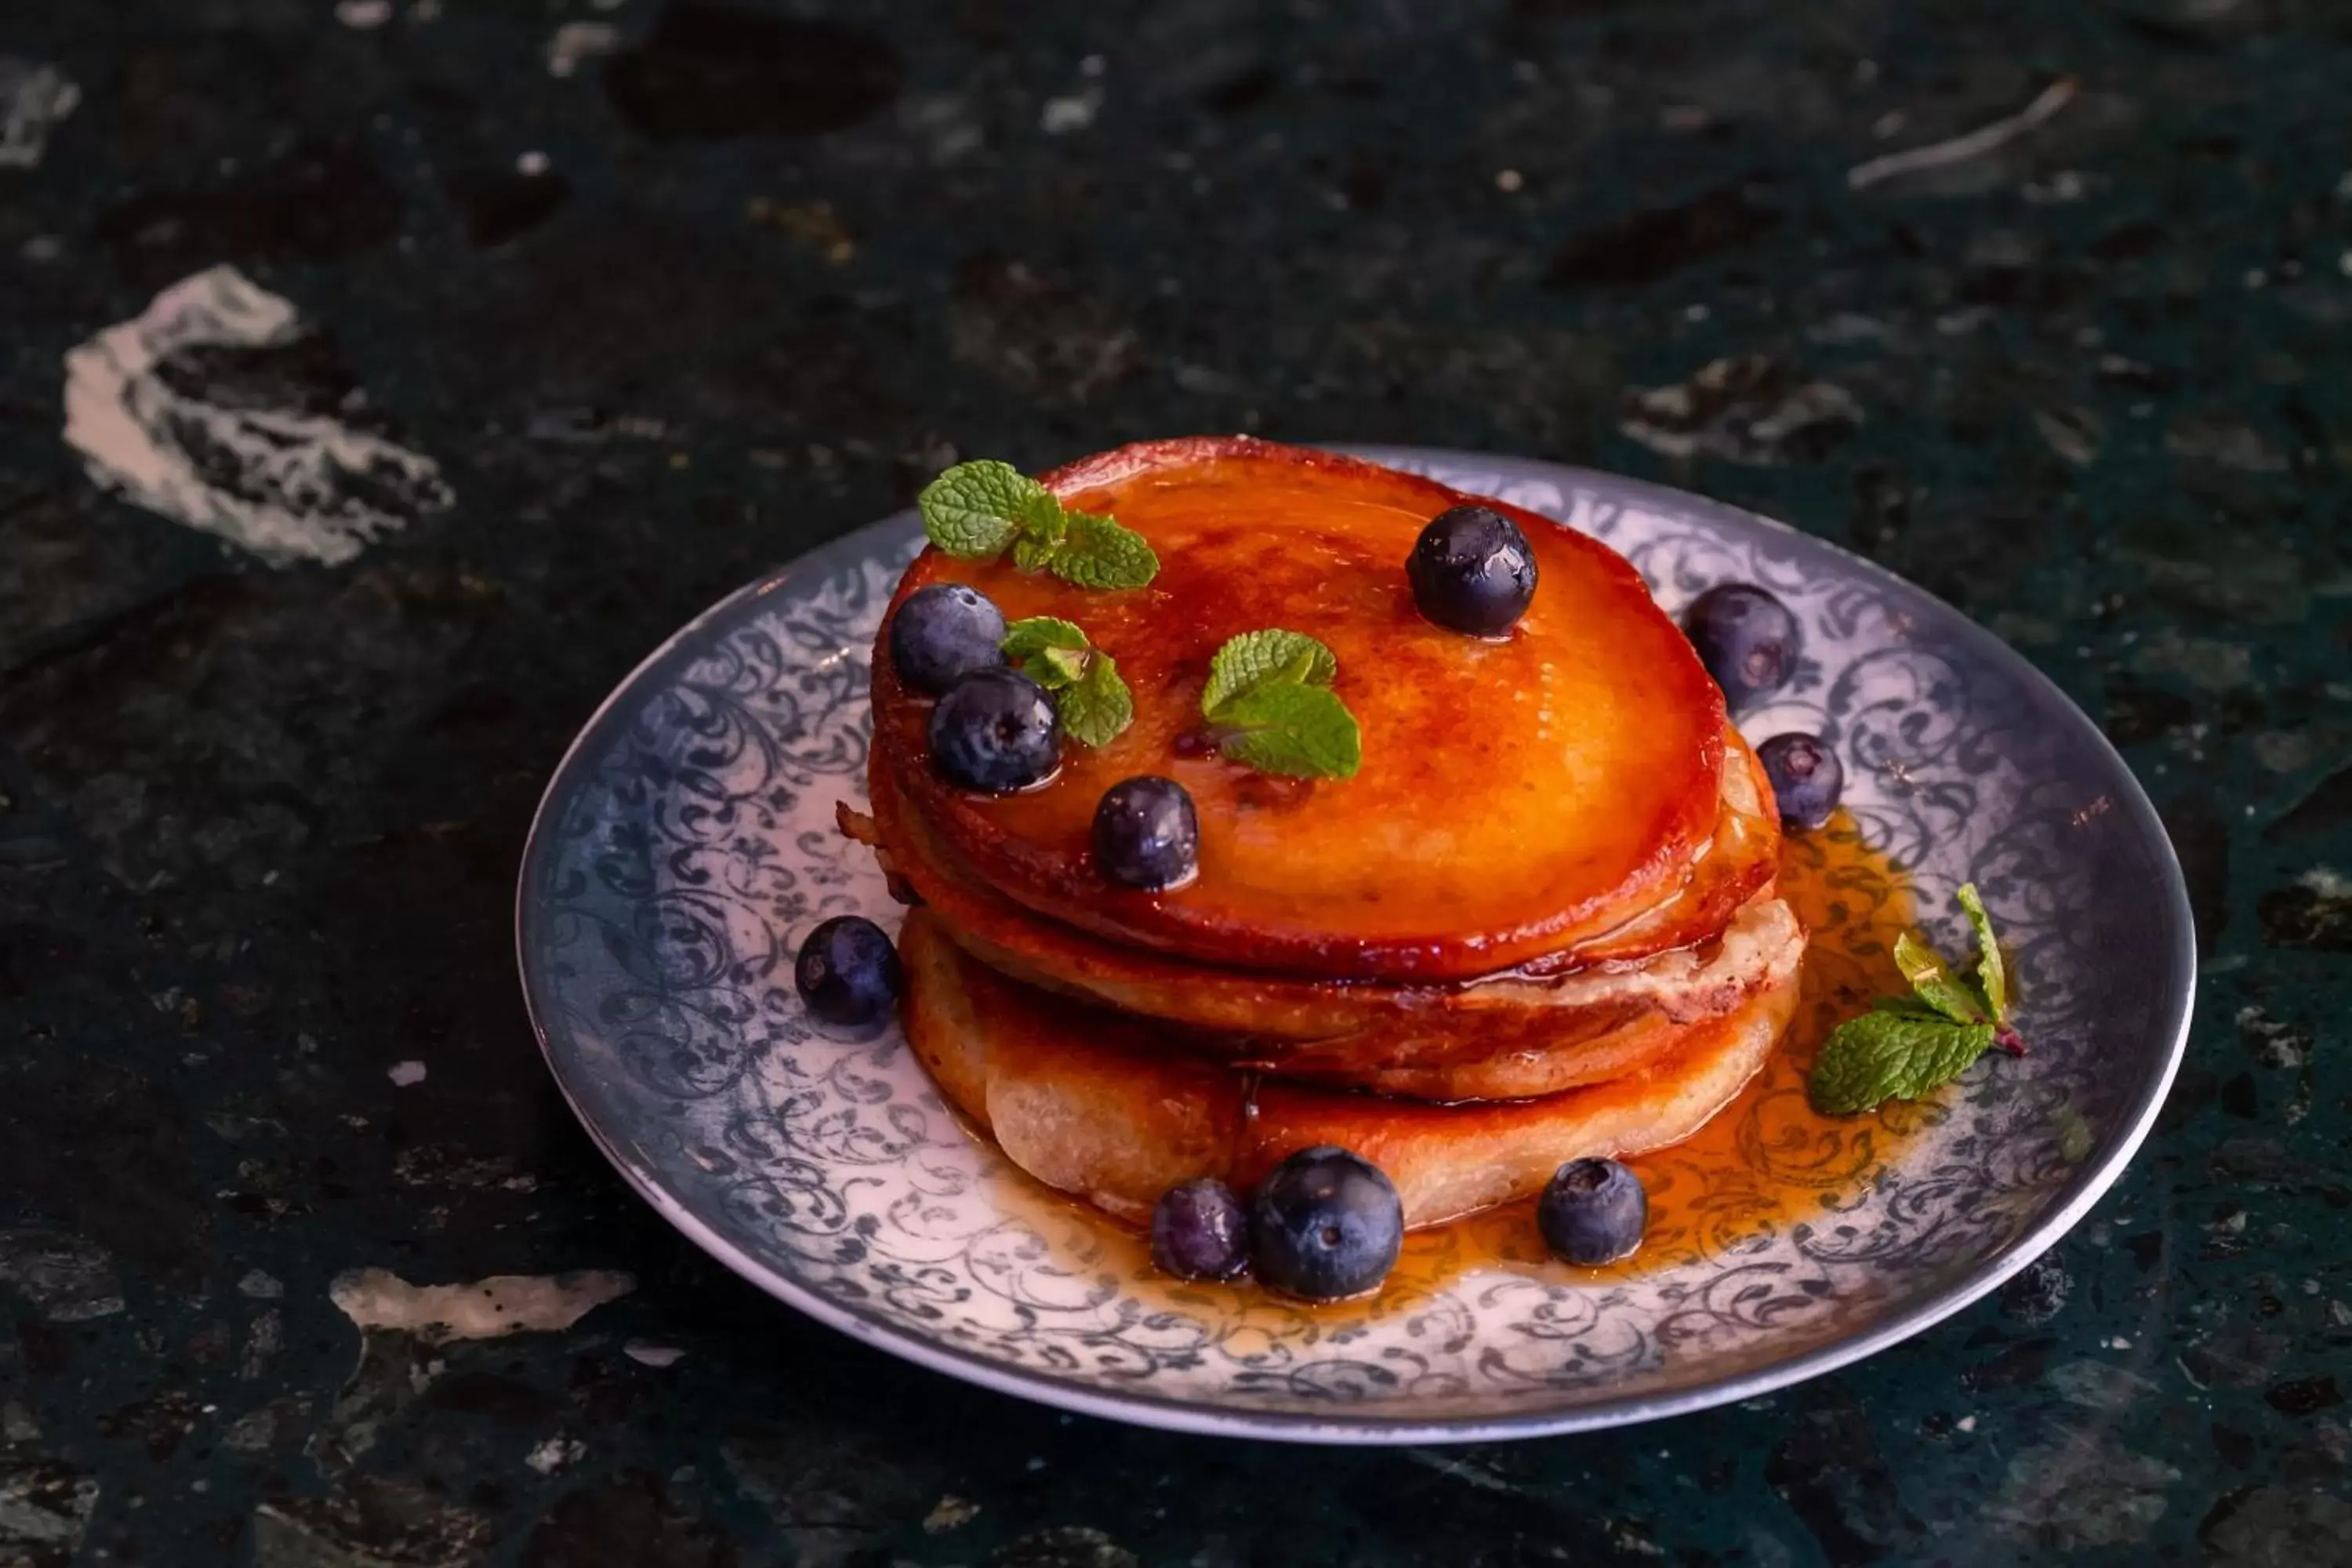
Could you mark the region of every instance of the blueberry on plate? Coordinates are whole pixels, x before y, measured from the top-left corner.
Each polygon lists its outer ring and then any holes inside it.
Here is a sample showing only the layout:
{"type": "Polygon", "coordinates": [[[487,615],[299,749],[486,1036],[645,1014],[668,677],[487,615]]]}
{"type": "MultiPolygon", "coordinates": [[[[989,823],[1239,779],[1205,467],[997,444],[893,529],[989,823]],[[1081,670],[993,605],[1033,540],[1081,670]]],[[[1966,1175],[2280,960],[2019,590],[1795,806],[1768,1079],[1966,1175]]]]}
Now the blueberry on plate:
{"type": "Polygon", "coordinates": [[[1731,584],[1710,588],[1693,602],[1684,615],[1684,628],[1707,671],[1717,680],[1735,710],[1782,687],[1793,674],[1801,647],[1801,634],[1794,615],[1771,593],[1751,584],[1731,584]]]}
{"type": "Polygon", "coordinates": [[[794,964],[795,986],[810,1014],[824,1023],[856,1028],[872,1024],[891,1013],[902,986],[901,963],[887,935],[872,921],[854,915],[827,919],[814,929],[800,948],[794,964]]]}
{"type": "Polygon", "coordinates": [[[1007,624],[997,606],[976,589],[961,584],[935,584],[918,590],[899,605],[891,620],[887,647],[893,668],[906,687],[928,696],[939,696],[959,678],[972,671],[998,667],[1005,662],[1001,648],[1007,624]]]}
{"type": "Polygon", "coordinates": [[[932,711],[928,727],[932,767],[948,781],[963,788],[991,793],[1007,793],[1029,787],[1047,778],[1058,765],[1062,735],[1057,710],[1042,687],[1013,669],[999,668],[967,673],[947,689],[932,711]]]}
{"type": "Polygon", "coordinates": [[[1164,1193],[1154,1208],[1150,1226],[1151,1254],[1154,1265],[1163,1272],[1186,1279],[1232,1280],[1248,1268],[1248,1216],[1241,1200],[1223,1182],[1203,1176],[1181,1184],[1164,1193]]]}
{"type": "Polygon", "coordinates": [[[1326,1145],[1301,1150],[1284,1160],[1261,1184],[1250,1206],[1254,1272],[1262,1284],[1309,1300],[1330,1300],[1359,1295],[1377,1288],[1400,1255],[1404,1228],[1402,1204],[1395,1187],[1381,1169],[1345,1149],[1326,1145]]]}
{"type": "Polygon", "coordinates": [[[1439,626],[1474,636],[1494,636],[1508,629],[1527,609],[1538,584],[1538,565],[1526,536],[1513,521],[1490,508],[1467,505],[1453,507],[1432,520],[1421,532],[1405,565],[1419,613],[1439,626]]]}
{"type": "Polygon", "coordinates": [[[1780,817],[1785,828],[1811,829],[1822,826],[1839,805],[1843,784],[1843,766],[1834,751],[1816,736],[1798,731],[1773,736],[1756,748],[1775,795],[1780,817]]]}
{"type": "Polygon", "coordinates": [[[1629,1257],[1640,1245],[1647,1220],[1647,1194],[1639,1177],[1627,1166],[1608,1158],[1582,1158],[1562,1164],[1542,1191],[1538,1203],[1538,1225],[1547,1247],[1564,1262],[1596,1267],[1629,1257]]]}
{"type": "Polygon", "coordinates": [[[1189,793],[1177,782],[1155,774],[1124,779],[1106,792],[1098,805],[1093,823],[1093,847],[1097,866],[1108,880],[1150,891],[1171,888],[1191,878],[1197,867],[1199,832],[1195,809],[1189,793]]]}

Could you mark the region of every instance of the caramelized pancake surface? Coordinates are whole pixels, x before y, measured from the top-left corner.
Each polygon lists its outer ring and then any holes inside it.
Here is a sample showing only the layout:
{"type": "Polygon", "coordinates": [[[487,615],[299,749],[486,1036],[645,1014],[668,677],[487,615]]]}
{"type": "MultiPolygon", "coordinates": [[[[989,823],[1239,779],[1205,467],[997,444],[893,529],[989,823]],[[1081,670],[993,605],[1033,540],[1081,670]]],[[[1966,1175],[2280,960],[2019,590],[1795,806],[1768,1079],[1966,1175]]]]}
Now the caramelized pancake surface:
{"type": "MultiPolygon", "coordinates": [[[[874,775],[872,837],[961,948],[1012,977],[1180,1026],[1165,1036],[1201,1055],[1263,1063],[1283,1073],[1434,1099],[1515,1097],[1596,1080],[1622,1061],[1623,1037],[1662,1021],[1681,1024],[1730,1010],[1802,947],[1802,931],[1768,890],[1779,857],[1779,833],[1751,754],[1731,731],[1717,834],[1692,874],[1708,891],[1668,901],[1687,913],[1673,949],[1635,964],[1620,960],[1560,973],[1509,973],[1467,981],[1409,984],[1334,981],[1222,968],[1123,946],[1020,908],[954,864],[881,769],[874,775]]],[[[1640,922],[1661,935],[1660,911],[1640,922]]]]}
{"type": "Polygon", "coordinates": [[[1320,1142],[1349,1147],[1379,1165],[1400,1189],[1408,1226],[1421,1226],[1534,1193],[1566,1159],[1640,1152],[1680,1142],[1727,1103],[1768,1058],[1785,1026],[1798,994],[1793,974],[1757,993],[1732,1014],[1680,1030],[1669,1047],[1606,1083],[1534,1099],[1447,1107],[1265,1079],[1161,1048],[1149,1022],[1075,1005],[1008,980],[961,953],[926,910],[912,910],[899,939],[908,978],[901,1015],[909,1041],[943,1094],[1031,1175],[1124,1217],[1141,1219],[1166,1188],[1195,1176],[1215,1175],[1245,1190],[1288,1152],[1320,1142]]]}
{"type": "Polygon", "coordinates": [[[934,582],[968,582],[993,598],[1009,619],[1045,614],[1075,620],[1116,660],[1136,700],[1133,726],[1100,751],[1068,743],[1057,775],[1031,793],[992,798],[948,786],[926,764],[927,703],[899,686],[888,668],[887,621],[874,664],[877,760],[953,855],[1014,903],[1124,943],[1217,965],[1328,976],[1444,980],[1482,975],[1555,953],[1620,927],[1675,893],[1716,827],[1725,719],[1721,696],[1629,564],[1605,546],[1533,514],[1491,500],[1528,535],[1540,581],[1527,616],[1503,638],[1480,640],[1434,627],[1416,613],[1402,565],[1422,526],[1439,510],[1474,499],[1427,479],[1327,454],[1241,438],[1128,447],[1044,478],[1074,508],[1113,514],[1150,541],[1162,564],[1149,588],[1093,594],[999,563],[970,563],[928,550],[907,574],[898,598],[934,582]],[[1338,655],[1337,690],[1360,721],[1365,761],[1354,779],[1304,781],[1262,775],[1203,748],[1199,700],[1212,655],[1230,636],[1273,626],[1312,634],[1338,655]],[[1088,845],[1094,807],[1112,783],[1146,772],[1175,777],[1192,795],[1201,822],[1200,876],[1185,889],[1150,895],[1113,887],[1093,868],[1088,845]]]}

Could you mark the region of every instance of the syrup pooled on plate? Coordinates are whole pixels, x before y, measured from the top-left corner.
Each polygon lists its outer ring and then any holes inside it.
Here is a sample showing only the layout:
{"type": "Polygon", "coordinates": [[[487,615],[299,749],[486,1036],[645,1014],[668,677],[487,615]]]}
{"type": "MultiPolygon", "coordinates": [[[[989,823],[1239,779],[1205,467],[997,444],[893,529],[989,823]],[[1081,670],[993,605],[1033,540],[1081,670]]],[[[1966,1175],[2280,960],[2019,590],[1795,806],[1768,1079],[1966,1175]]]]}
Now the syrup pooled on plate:
{"type": "Polygon", "coordinates": [[[1870,1117],[1830,1118],[1811,1109],[1805,1079],[1821,1043],[1838,1024],[1867,1009],[1874,998],[1906,989],[1891,956],[1895,936],[1916,926],[1916,909],[1906,877],[1865,845],[1851,815],[1841,810],[1824,827],[1785,838],[1778,888],[1811,935],[1802,963],[1799,1007],[1786,1037],[1757,1077],[1696,1134],[1674,1147],[1627,1159],[1649,1190],[1649,1222],[1641,1248],[1625,1261],[1598,1268],[1572,1267],[1549,1257],[1538,1233],[1531,1203],[1514,1203],[1408,1235],[1399,1263],[1375,1295],[1321,1306],[1291,1300],[1252,1284],[1187,1284],[1154,1270],[1145,1237],[1095,1209],[1016,1174],[1016,1211],[1008,1221],[1046,1243],[1072,1291],[1119,1289],[1216,1324],[1221,1342],[1258,1338],[1270,1347],[1297,1334],[1324,1334],[1355,1313],[1374,1317],[1412,1310],[1470,1274],[1489,1271],[1598,1285],[1700,1261],[1858,1199],[1912,1138],[1945,1114],[1937,1100],[1890,1103],[1870,1117]]]}
{"type": "Polygon", "coordinates": [[[1649,1221],[1640,1250],[1622,1262],[1598,1268],[1575,1268],[1551,1259],[1538,1237],[1530,1205],[1507,1205],[1410,1238],[1398,1271],[1441,1285],[1448,1276],[1483,1264],[1542,1268],[1562,1279],[1611,1279],[1694,1263],[1808,1218],[1863,1193],[1915,1134],[1942,1115],[1936,1100],[1890,1102],[1873,1117],[1829,1117],[1812,1110],[1805,1080],[1820,1045],[1837,1025],[1868,1009],[1875,998],[1908,990],[1891,956],[1895,936],[1916,927],[1916,908],[1906,878],[1864,845],[1851,816],[1841,809],[1823,828],[1785,837],[1778,888],[1809,931],[1796,1015],[1781,1044],[1738,1097],[1690,1138],[1670,1148],[1626,1159],[1649,1191],[1649,1221]]]}

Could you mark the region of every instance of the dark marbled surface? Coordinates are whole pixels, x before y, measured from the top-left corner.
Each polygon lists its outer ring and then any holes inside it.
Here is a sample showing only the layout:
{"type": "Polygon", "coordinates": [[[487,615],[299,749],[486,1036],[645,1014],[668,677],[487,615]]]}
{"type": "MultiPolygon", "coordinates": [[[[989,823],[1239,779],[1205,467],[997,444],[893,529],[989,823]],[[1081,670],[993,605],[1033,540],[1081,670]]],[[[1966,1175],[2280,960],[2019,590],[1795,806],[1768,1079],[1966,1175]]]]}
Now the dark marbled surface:
{"type": "Polygon", "coordinates": [[[2352,531],[2344,521],[2352,440],[2352,133],[2337,110],[2352,26],[2323,0],[1247,5],[1026,7],[998,0],[720,11],[654,0],[13,0],[1,14],[0,383],[0,1563],[1114,1564],[2343,1563],[2352,1533],[2352,531]],[[510,966],[510,875],[541,782],[598,698],[675,625],[759,569],[892,508],[956,453],[1043,464],[1130,437],[1239,426],[1276,436],[1487,446],[1658,477],[1784,517],[1905,572],[2001,632],[2105,720],[2166,812],[2194,886],[2209,965],[2189,1060],[2158,1135],[2088,1224],[1999,1298],[1867,1365],[1747,1406],[1613,1435],[1481,1449],[1313,1453],[1156,1436],[1031,1409],[858,1351],[724,1276],[626,1194],[567,1117],[531,1048],[510,966]],[[385,500],[406,521],[341,563],[276,565],[95,487],[60,437],[67,352],[218,262],[300,309],[310,338],[164,366],[203,402],[348,417],[432,458],[455,503],[385,500]],[[439,1345],[354,1327],[329,1284],[371,1266],[421,1282],[617,1268],[636,1287],[565,1330],[439,1345]],[[1980,156],[1891,174],[1870,161],[2000,121],[2063,82],[2026,132],[1980,156]]]}

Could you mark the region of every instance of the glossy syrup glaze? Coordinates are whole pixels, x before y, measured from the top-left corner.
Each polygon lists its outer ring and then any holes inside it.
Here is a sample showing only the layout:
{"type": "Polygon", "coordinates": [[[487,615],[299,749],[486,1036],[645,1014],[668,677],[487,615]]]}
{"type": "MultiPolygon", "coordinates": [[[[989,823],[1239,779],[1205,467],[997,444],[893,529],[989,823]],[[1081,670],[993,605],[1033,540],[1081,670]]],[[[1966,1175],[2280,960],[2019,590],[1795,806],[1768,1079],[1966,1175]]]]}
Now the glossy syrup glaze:
{"type": "MultiPolygon", "coordinates": [[[[1286,1075],[1433,1098],[1494,1098],[1549,1091],[1543,1087],[1445,1093],[1411,1081],[1413,1075],[1474,1059],[1490,1062],[1520,1052],[1554,1052],[1610,1035],[1643,1014],[1660,994],[1701,995],[1725,980],[1747,980],[1753,963],[1719,940],[1745,918],[1739,906],[1770,881],[1778,870],[1779,830],[1766,804],[1769,790],[1735,731],[1727,742],[1738,765],[1727,767],[1726,805],[1708,852],[1685,892],[1643,917],[1643,925],[1676,913],[1674,948],[1692,950],[1696,968],[1666,960],[1646,966],[1638,984],[1612,968],[1535,979],[1514,973],[1465,982],[1406,984],[1315,979],[1210,965],[1126,947],[1024,910],[953,860],[884,768],[873,769],[871,824],[861,830],[966,952],[1011,978],[1178,1026],[1195,1054],[1258,1062],[1286,1075]],[[1381,1073],[1402,1068],[1406,1081],[1386,1082],[1381,1073]]],[[[1597,1080],[1601,1073],[1570,1077],[1552,1086],[1597,1080]]]]}
{"type": "Polygon", "coordinates": [[[1539,1191],[1566,1149],[1588,1152],[1657,1149],[1687,1136],[1739,1093],[1777,1046],[1798,1000],[1797,952],[1790,951],[1724,1014],[1641,1036],[1639,1058],[1606,1080],[1523,1099],[1433,1101],[1319,1088],[1187,1053],[1156,1023],[1084,1005],[1009,980],[962,953],[930,910],[908,913],[898,938],[907,983],[900,1015],[910,1044],[942,1091],[984,1125],[1011,1160],[1048,1184],[1129,1218],[1143,1218],[1170,1185],[1204,1174],[1251,1186],[1293,1151],[1328,1143],[1348,1148],[1381,1167],[1398,1188],[1409,1225],[1428,1226],[1539,1191]]]}
{"type": "Polygon", "coordinates": [[[923,764],[925,705],[898,685],[878,651],[875,674],[876,750],[924,819],[983,880],[1024,906],[1121,942],[1224,965],[1336,977],[1433,979],[1484,974],[1553,952],[1622,924],[1677,889],[1715,825],[1723,752],[1721,697],[1625,561],[1596,542],[1514,508],[1543,574],[1532,606],[1507,637],[1474,639],[1431,626],[1415,610],[1402,564],[1427,518],[1466,497],[1427,479],[1321,453],[1242,440],[1202,440],[1124,449],[1045,478],[1075,508],[1112,513],[1154,544],[1161,568],[1149,588],[1091,594],[1001,561],[964,562],[929,551],[908,571],[899,595],[943,580],[979,586],[1013,619],[1046,614],[1076,620],[1117,662],[1135,698],[1134,725],[1100,751],[1067,745],[1059,774],[1032,792],[995,798],[950,789],[923,764]],[[1229,637],[1276,626],[1317,636],[1338,655],[1337,689],[1361,724],[1364,765],[1347,781],[1278,779],[1225,761],[1202,742],[1199,700],[1213,654],[1229,637]],[[1091,814],[1109,784],[1144,772],[1172,775],[1193,795],[1201,825],[1200,877],[1171,894],[1108,892],[1088,861],[1091,814]]]}
{"type": "Polygon", "coordinates": [[[1650,1194],[1650,1222],[1638,1253],[1607,1268],[1576,1268],[1549,1258],[1537,1233],[1530,1202],[1512,1203],[1409,1235],[1397,1268],[1375,1296],[1322,1307],[1293,1302],[1251,1284],[1192,1285],[1158,1275],[1136,1230],[1025,1178],[1013,1183],[1012,1222],[1038,1231],[1075,1272],[1100,1272],[1145,1295],[1220,1322],[1223,1333],[1275,1345],[1339,1330],[1351,1315],[1375,1316],[1411,1310],[1475,1274],[1497,1274],[1602,1284],[1720,1256],[1750,1238],[1803,1222],[1826,1223],[1879,1177],[1912,1139],[1944,1116],[1938,1100],[1890,1104],[1872,1117],[1828,1118],[1811,1110],[1804,1079],[1821,1042],[1836,1025],[1904,985],[1891,961],[1894,937],[1915,924],[1914,903],[1904,875],[1863,845],[1853,820],[1842,812],[1824,828],[1786,840],[1779,889],[1811,929],[1795,1017],[1781,1046],[1740,1095],[1696,1133],[1675,1146],[1629,1159],[1650,1194]]]}

